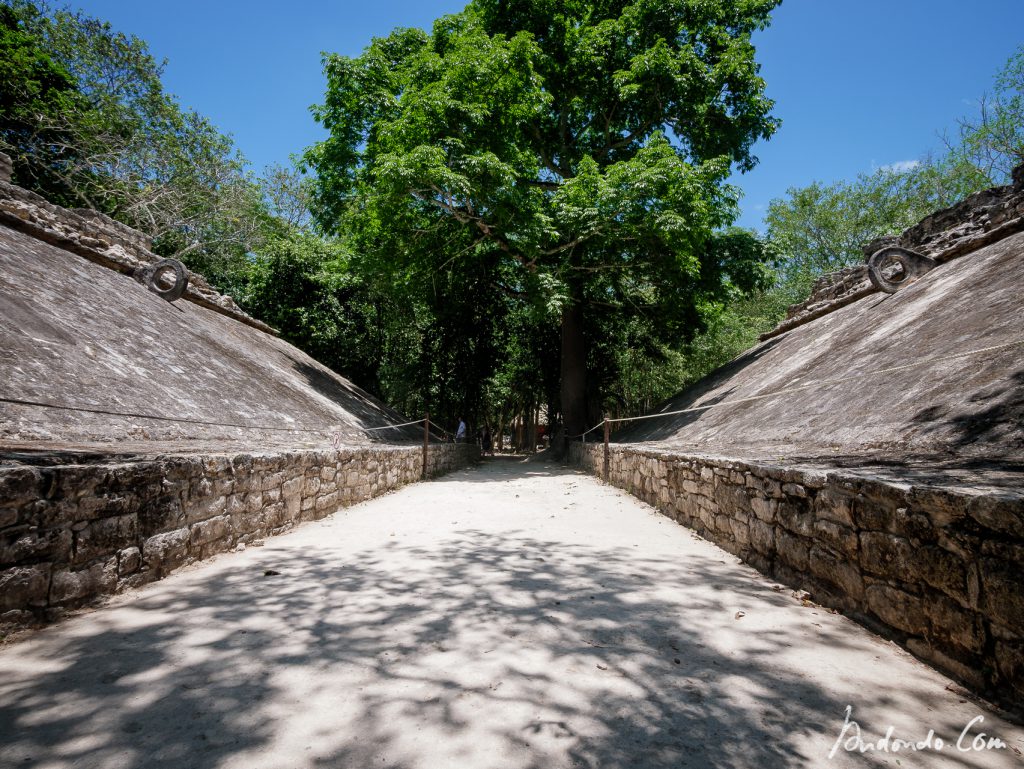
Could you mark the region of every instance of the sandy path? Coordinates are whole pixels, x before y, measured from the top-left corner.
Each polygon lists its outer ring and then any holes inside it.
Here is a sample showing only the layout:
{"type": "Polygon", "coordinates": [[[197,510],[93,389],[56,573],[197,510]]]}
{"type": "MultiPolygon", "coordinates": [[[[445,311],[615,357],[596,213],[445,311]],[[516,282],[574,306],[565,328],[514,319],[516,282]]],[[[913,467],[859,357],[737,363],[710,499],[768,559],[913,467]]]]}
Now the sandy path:
{"type": "Polygon", "coordinates": [[[241,553],[225,554],[0,650],[0,767],[294,768],[299,767],[407,768],[556,767],[1021,767],[1024,732],[961,695],[943,677],[842,617],[809,605],[621,491],[552,465],[499,460],[360,505],[241,553]],[[839,737],[848,704],[867,741],[879,741],[890,724],[899,738],[918,741],[931,729],[946,742],[943,751],[827,755],[839,737]],[[999,736],[1009,748],[963,752],[955,744],[964,727],[981,714],[970,733],[999,736]]]}

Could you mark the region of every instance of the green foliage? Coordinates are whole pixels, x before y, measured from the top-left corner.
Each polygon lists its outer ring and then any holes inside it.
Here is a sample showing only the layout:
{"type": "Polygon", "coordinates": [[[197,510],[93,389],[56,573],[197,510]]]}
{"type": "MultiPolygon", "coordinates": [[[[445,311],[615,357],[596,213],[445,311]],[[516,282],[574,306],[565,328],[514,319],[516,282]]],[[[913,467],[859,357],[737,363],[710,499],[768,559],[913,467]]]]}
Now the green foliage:
{"type": "Polygon", "coordinates": [[[485,383],[481,415],[493,422],[507,425],[514,415],[527,412],[541,404],[557,403],[559,366],[559,341],[557,328],[546,320],[543,313],[532,312],[529,307],[519,303],[507,303],[507,312],[498,326],[495,345],[496,354],[493,372],[485,383]]]}
{"type": "Polygon", "coordinates": [[[816,182],[807,187],[789,189],[787,198],[772,200],[766,214],[767,237],[780,257],[779,265],[782,282],[806,291],[816,276],[864,261],[861,246],[879,237],[899,233],[934,211],[951,205],[980,188],[972,168],[946,160],[923,160],[908,169],[881,168],[872,173],[859,175],[853,180],[826,185],[816,182]]]}
{"type": "Polygon", "coordinates": [[[807,187],[790,189],[786,198],[771,201],[766,218],[768,240],[780,255],[780,277],[783,286],[799,295],[806,292],[816,276],[864,261],[860,247],[881,236],[898,234],[934,211],[952,205],[972,193],[1008,181],[1012,168],[1024,161],[1024,49],[1022,45],[996,77],[994,92],[980,100],[978,117],[961,119],[957,140],[946,139],[948,153],[938,158],[927,157],[908,168],[884,168],[830,185],[815,182],[807,187]]]}
{"type": "Polygon", "coordinates": [[[933,212],[953,205],[974,192],[1008,181],[1013,167],[1024,161],[1024,47],[1019,48],[996,78],[994,93],[981,99],[977,117],[962,119],[956,140],[946,139],[948,153],[937,158],[929,157],[904,168],[884,168],[828,185],[817,182],[803,188],[789,189],[786,198],[772,200],[766,216],[768,246],[775,254],[777,273],[774,285],[754,300],[743,298],[727,307],[723,315],[690,345],[685,358],[690,369],[682,377],[689,380],[727,361],[784,315],[785,306],[805,300],[816,277],[864,261],[862,246],[877,238],[902,232],[933,212]]]}
{"type": "MultiPolygon", "coordinates": [[[[738,286],[756,284],[757,273],[749,259],[759,253],[715,233],[736,217],[736,192],[724,182],[734,164],[747,169],[755,163],[750,146],[776,129],[748,37],[765,24],[776,0],[684,2],[480,2],[436,22],[432,34],[401,29],[373,42],[359,58],[329,56],[325,63],[329,91],[316,116],[331,131],[328,139],[307,151],[306,160],[318,172],[314,212],[325,231],[352,234],[356,269],[409,290],[428,275],[444,274],[448,289],[442,306],[462,306],[457,293],[472,283],[476,296],[505,291],[506,299],[563,326],[584,353],[583,361],[562,361],[562,374],[579,362],[598,372],[610,357],[595,344],[609,327],[623,327],[635,318],[663,343],[676,345],[701,328],[706,316],[738,286]],[[566,326],[570,312],[578,312],[583,322],[566,326]]],[[[600,394],[576,376],[577,386],[562,391],[563,411],[574,401],[577,421],[582,418],[579,402],[600,403],[600,394]]],[[[474,317],[449,314],[442,336],[456,340],[474,317]]],[[[486,357],[460,352],[478,362],[468,376],[486,377],[486,357]]]]}
{"type": "Polygon", "coordinates": [[[68,189],[48,170],[73,160],[73,155],[69,154],[65,135],[53,125],[60,115],[80,111],[85,105],[75,80],[68,71],[54,60],[38,38],[29,31],[31,26],[38,23],[38,15],[31,6],[0,5],[0,148],[11,150],[16,182],[47,191],[58,202],[68,198],[68,189]]]}
{"type": "Polygon", "coordinates": [[[695,382],[731,360],[757,343],[759,335],[773,329],[784,316],[788,306],[803,299],[784,284],[775,284],[770,287],[738,298],[724,306],[721,313],[711,322],[706,330],[697,336],[686,346],[683,356],[683,365],[676,390],[695,382]]]}
{"type": "Polygon", "coordinates": [[[164,90],[160,79],[164,64],[153,59],[144,40],[115,31],[108,23],[77,13],[26,0],[11,0],[0,8],[5,56],[0,71],[3,82],[3,111],[0,115],[0,140],[13,157],[18,182],[61,204],[97,209],[152,236],[160,253],[186,258],[194,266],[208,266],[220,258],[237,260],[252,244],[264,222],[259,193],[245,174],[245,163],[228,138],[197,112],[183,109],[164,90]]]}
{"type": "Polygon", "coordinates": [[[953,142],[947,136],[947,144],[952,160],[976,171],[976,185],[980,188],[1008,182],[1013,168],[1024,163],[1024,44],[1018,48],[995,78],[993,91],[979,99],[978,116],[960,120],[958,135],[953,142]]]}
{"type": "Polygon", "coordinates": [[[383,345],[383,330],[378,322],[379,307],[364,285],[348,269],[349,254],[339,245],[312,235],[293,232],[267,241],[258,255],[252,257],[237,294],[240,303],[249,311],[280,331],[282,338],[298,347],[329,367],[345,373],[357,383],[374,391],[379,390],[380,351],[383,345]]]}

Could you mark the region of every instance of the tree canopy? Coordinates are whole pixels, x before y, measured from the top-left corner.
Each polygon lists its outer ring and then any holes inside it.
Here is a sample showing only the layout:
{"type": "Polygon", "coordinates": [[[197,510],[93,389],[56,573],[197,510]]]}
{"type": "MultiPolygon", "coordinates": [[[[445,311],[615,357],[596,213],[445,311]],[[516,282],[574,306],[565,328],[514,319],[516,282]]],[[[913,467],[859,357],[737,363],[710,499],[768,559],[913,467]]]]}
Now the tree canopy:
{"type": "Polygon", "coordinates": [[[861,247],[877,238],[900,233],[934,211],[953,205],[972,193],[1009,181],[1012,168],[1024,162],[1024,49],[1022,45],[995,78],[993,91],[979,99],[977,114],[959,119],[957,137],[944,136],[945,151],[896,168],[885,167],[831,184],[815,182],[805,187],[788,189],[786,197],[771,201],[766,215],[767,237],[779,258],[780,280],[797,299],[808,290],[815,276],[864,261],[861,247]]]}
{"type": "Polygon", "coordinates": [[[771,200],[766,214],[767,236],[779,256],[780,278],[798,288],[797,293],[807,290],[816,276],[864,261],[862,246],[879,237],[900,233],[934,211],[952,205],[978,188],[975,168],[970,166],[927,158],[903,168],[883,168],[830,184],[815,182],[806,187],[789,189],[787,198],[771,200]]]}
{"type": "Polygon", "coordinates": [[[1013,169],[1024,162],[1024,45],[1020,45],[994,79],[993,89],[979,98],[977,115],[965,117],[958,121],[958,131],[954,138],[945,137],[951,160],[975,171],[974,184],[979,188],[1008,182],[1013,169]]]}
{"type": "Polygon", "coordinates": [[[777,129],[749,37],[765,25],[777,0],[566,2],[477,0],[462,13],[438,19],[431,34],[403,28],[373,42],[360,57],[327,57],[328,94],[315,114],[331,134],[305,156],[316,174],[315,213],[324,230],[354,236],[354,265],[384,281],[406,285],[445,276],[454,295],[471,289],[464,278],[473,276],[473,292],[495,291],[534,308],[560,329],[560,407],[569,433],[580,433],[601,405],[600,377],[587,376],[612,362],[597,341],[636,318],[656,340],[677,344],[699,330],[735,290],[754,287],[762,277],[763,254],[750,234],[723,231],[736,217],[737,191],[725,183],[733,167],[753,167],[752,144],[777,129]]]}
{"type": "Polygon", "coordinates": [[[13,157],[15,181],[61,204],[97,209],[152,236],[160,253],[182,257],[215,274],[224,259],[244,253],[264,223],[259,191],[246,172],[246,163],[231,141],[196,111],[184,109],[162,88],[163,63],[153,58],[144,40],[114,30],[110,24],[82,13],[27,0],[10,0],[0,7],[0,94],[0,148],[13,157]]]}

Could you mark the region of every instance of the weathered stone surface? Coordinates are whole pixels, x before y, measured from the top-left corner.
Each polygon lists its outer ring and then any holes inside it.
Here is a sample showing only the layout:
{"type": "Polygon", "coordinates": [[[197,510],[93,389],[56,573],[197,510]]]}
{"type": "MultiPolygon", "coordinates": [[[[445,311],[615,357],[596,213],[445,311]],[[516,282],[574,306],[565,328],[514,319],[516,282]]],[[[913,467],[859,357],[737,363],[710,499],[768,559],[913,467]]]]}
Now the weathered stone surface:
{"type": "Polygon", "coordinates": [[[998,641],[995,646],[995,659],[999,678],[1001,683],[1012,688],[1016,693],[1018,697],[1024,697],[1024,643],[998,641]]]}
{"type": "MultiPolygon", "coordinates": [[[[735,460],[695,457],[618,445],[612,449],[611,483],[624,487],[766,573],[812,592],[816,599],[860,616],[870,614],[900,634],[914,653],[977,690],[1008,686],[999,676],[1024,675],[1013,656],[1024,642],[1024,545],[1008,539],[1018,495],[997,493],[991,503],[943,489],[921,489],[903,484],[889,487],[880,481],[831,472],[807,481],[808,472],[743,463],[741,473],[735,460]],[[665,486],[652,487],[634,459],[642,451],[647,473],[653,457],[668,467],[665,486]],[[993,638],[1007,646],[1001,674],[992,658],[993,638]],[[775,482],[751,480],[760,476],[771,477],[775,482]],[[865,524],[881,527],[877,531],[860,528],[865,524]]],[[[593,471],[601,470],[601,447],[572,447],[572,460],[593,471]]],[[[1015,678],[1016,686],[1024,691],[1024,681],[1015,678]]]]}
{"type": "Polygon", "coordinates": [[[48,604],[56,605],[111,593],[115,590],[117,582],[117,557],[112,557],[79,571],[59,570],[53,571],[48,604]]]}
{"type": "Polygon", "coordinates": [[[0,572],[0,611],[19,610],[26,607],[46,606],[50,582],[51,564],[36,565],[8,568],[0,572]]]}
{"type": "MultiPolygon", "coordinates": [[[[412,445],[382,444],[366,430],[406,419],[282,340],[192,273],[184,300],[170,305],[128,276],[155,261],[147,237],[96,212],[63,209],[0,179],[0,325],[5,365],[0,365],[5,391],[73,406],[88,402],[90,408],[44,409],[23,404],[0,404],[0,442],[17,448],[0,459],[0,575],[7,617],[43,615],[48,601],[65,605],[158,577],[182,564],[242,541],[253,541],[337,509],[338,505],[365,499],[421,477],[420,429],[412,426],[389,433],[386,439],[416,441],[412,445]],[[351,471],[352,483],[346,488],[338,467],[351,471]]],[[[438,475],[469,463],[475,457],[472,445],[430,446],[426,476],[438,475]]]]}
{"type": "Polygon", "coordinates": [[[263,493],[259,491],[255,491],[246,496],[246,508],[249,513],[255,513],[262,509],[264,505],[263,493]]]}
{"type": "Polygon", "coordinates": [[[282,496],[285,506],[285,515],[288,520],[294,520],[298,518],[300,513],[303,484],[303,478],[299,477],[285,481],[282,485],[282,496]]]}
{"type": "Polygon", "coordinates": [[[285,477],[283,472],[276,473],[265,475],[261,480],[261,490],[265,493],[279,489],[283,482],[285,477]]]}
{"type": "Polygon", "coordinates": [[[82,564],[111,553],[135,543],[138,537],[137,517],[132,515],[109,518],[102,518],[89,523],[75,535],[74,557],[71,561],[75,564],[82,564]]]}
{"type": "Polygon", "coordinates": [[[756,497],[750,500],[750,507],[755,516],[762,521],[770,522],[774,522],[779,505],[778,501],[774,499],[767,499],[763,497],[756,497]]]}
{"type": "Polygon", "coordinates": [[[962,560],[948,551],[936,546],[928,545],[917,547],[914,558],[914,567],[917,578],[925,583],[942,591],[964,604],[970,604],[966,566],[962,560]]]}
{"type": "Polygon", "coordinates": [[[801,485],[796,483],[788,482],[782,484],[781,489],[782,494],[786,496],[799,497],[807,497],[807,490],[801,485]]]}
{"type": "Polygon", "coordinates": [[[738,545],[741,550],[750,544],[750,534],[748,525],[744,522],[735,518],[730,518],[728,524],[731,530],[733,541],[738,545]]]}
{"type": "Polygon", "coordinates": [[[144,543],[142,549],[143,558],[148,567],[163,572],[169,571],[182,563],[187,555],[190,533],[188,529],[180,529],[173,531],[159,534],[149,538],[144,543]]]}
{"type": "MultiPolygon", "coordinates": [[[[714,499],[720,509],[730,514],[740,511],[751,512],[751,506],[750,497],[744,487],[728,485],[721,485],[714,490],[714,499]]],[[[684,491],[686,491],[686,484],[684,484],[684,491]]]]}
{"type": "Polygon", "coordinates": [[[225,512],[227,515],[236,516],[246,512],[246,505],[245,498],[242,494],[236,493],[231,495],[226,499],[225,512]]]}
{"type": "Polygon", "coordinates": [[[192,546],[201,546],[228,536],[232,530],[230,516],[222,515],[192,525],[190,531],[190,542],[192,546]]]}
{"type": "Polygon", "coordinates": [[[1019,539],[1024,539],[1024,496],[1003,494],[997,495],[980,495],[972,499],[967,506],[967,513],[976,521],[983,526],[1019,539]]]}
{"type": "Polygon", "coordinates": [[[803,302],[788,307],[786,318],[772,331],[761,335],[761,340],[767,340],[840,308],[876,291],[868,277],[866,265],[857,265],[823,275],[816,279],[812,287],[810,297],[803,302]]]}
{"type": "MultiPolygon", "coordinates": [[[[939,266],[882,301],[859,301],[873,292],[862,266],[820,279],[809,302],[795,308],[767,343],[759,345],[662,405],[663,419],[635,421],[616,434],[611,453],[611,480],[760,568],[877,627],[873,614],[926,659],[970,685],[994,691],[1024,691],[1024,672],[1016,655],[1024,645],[1024,452],[1024,402],[1020,398],[1020,340],[1024,335],[1024,313],[1019,313],[1019,287],[1024,281],[1024,165],[1015,172],[1013,185],[982,192],[887,241],[933,257],[939,266]],[[790,396],[788,386],[825,384],[790,396]],[[998,665],[991,654],[997,640],[1004,658],[998,665]],[[698,412],[682,412],[700,404],[714,407],[698,412]]],[[[573,460],[596,472],[602,467],[601,445],[571,446],[573,460]]]]}
{"type": "Polygon", "coordinates": [[[302,493],[303,497],[308,497],[316,495],[320,488],[321,480],[317,475],[311,475],[306,477],[303,484],[302,493]]]}
{"type": "Polygon", "coordinates": [[[211,495],[209,496],[201,496],[190,499],[184,508],[186,522],[194,523],[225,514],[226,509],[227,497],[211,495]]]}
{"type": "Polygon", "coordinates": [[[752,519],[749,524],[750,542],[755,551],[764,554],[769,554],[775,551],[775,531],[773,527],[763,521],[756,519],[752,519]]]}
{"type": "Polygon", "coordinates": [[[981,577],[987,615],[995,621],[1024,636],[1024,569],[1024,564],[992,558],[982,558],[979,563],[981,577]]]}
{"type": "MultiPolygon", "coordinates": [[[[339,496],[337,492],[332,492],[318,498],[315,504],[315,509],[319,512],[327,512],[336,507],[339,503],[339,496]]],[[[348,488],[353,488],[349,486],[348,488]]]]}
{"type": "Polygon", "coordinates": [[[72,533],[68,528],[41,530],[36,527],[20,526],[9,530],[0,536],[0,564],[10,564],[33,560],[63,561],[71,557],[72,533]]]}
{"type": "Polygon", "coordinates": [[[14,510],[25,503],[40,497],[40,491],[41,475],[37,469],[29,467],[14,467],[0,474],[0,509],[7,509],[14,510]]]}
{"type": "Polygon", "coordinates": [[[139,547],[130,547],[123,550],[118,553],[118,569],[119,575],[123,576],[137,571],[142,565],[142,555],[139,547]]]}
{"type": "Polygon", "coordinates": [[[937,528],[945,528],[961,521],[967,513],[968,498],[961,494],[956,494],[944,489],[937,489],[916,486],[911,489],[910,496],[910,501],[913,508],[924,511],[930,519],[930,525],[937,528]]]}
{"type": "MultiPolygon", "coordinates": [[[[941,264],[921,279],[883,300],[861,299],[757,346],[665,403],[660,410],[670,413],[701,405],[714,405],[706,411],[634,422],[615,435],[616,443],[653,445],[706,456],[748,458],[779,463],[797,457],[833,464],[830,469],[887,464],[893,476],[901,472],[909,489],[941,485],[933,480],[934,463],[945,463],[952,471],[943,480],[959,487],[976,479],[1020,491],[1020,472],[990,472],[969,466],[970,460],[1008,459],[1008,467],[1019,466],[1024,437],[1019,377],[1020,348],[1015,344],[1024,334],[1024,313],[1019,313],[1019,287],[1024,284],[1024,217],[1000,210],[998,215],[1018,230],[983,231],[985,218],[996,214],[992,209],[973,222],[977,235],[997,238],[988,244],[969,237],[971,254],[941,264]],[[789,386],[818,383],[829,384],[788,395],[789,386]]],[[[948,236],[959,242],[964,230],[950,218],[948,236]]],[[[998,192],[1024,202],[1024,188],[998,192]]],[[[895,507],[915,508],[915,498],[910,496],[895,507]]]]}
{"type": "Polygon", "coordinates": [[[853,496],[831,488],[825,488],[818,492],[815,498],[813,509],[816,518],[830,520],[851,528],[855,525],[853,515],[853,496]]]}
{"type": "Polygon", "coordinates": [[[139,535],[143,537],[147,537],[162,531],[180,527],[185,524],[185,514],[180,498],[177,494],[169,493],[160,495],[141,504],[138,516],[139,535]]]}
{"type": "Polygon", "coordinates": [[[810,549],[808,566],[812,574],[841,589],[844,595],[858,601],[864,596],[863,580],[861,574],[854,561],[845,560],[822,547],[816,546],[810,549]]]}
{"type": "Polygon", "coordinates": [[[788,566],[797,571],[807,571],[810,546],[804,539],[783,529],[777,529],[775,533],[776,541],[776,550],[781,560],[788,566]]]}
{"type": "MultiPolygon", "coordinates": [[[[334,512],[340,505],[353,503],[421,478],[421,448],[396,447],[381,451],[295,452],[256,457],[200,456],[187,459],[158,459],[122,465],[86,464],[44,468],[46,472],[0,467],[0,483],[11,489],[27,489],[14,513],[21,522],[0,530],[0,585],[7,585],[0,611],[13,612],[6,622],[17,616],[36,617],[33,608],[84,602],[99,595],[161,577],[187,561],[203,558],[233,546],[237,541],[248,542],[291,528],[299,519],[310,520],[334,512]],[[355,485],[346,487],[321,478],[334,476],[337,465],[345,463],[355,485]],[[267,491],[242,492],[237,489],[266,487],[267,491]],[[36,525],[44,520],[51,528],[36,525]]],[[[468,445],[432,446],[428,470],[432,476],[464,466],[475,458],[475,447],[468,445]]]]}
{"type": "MultiPolygon", "coordinates": [[[[16,366],[3,365],[4,390],[66,405],[99,404],[99,410],[50,409],[0,403],[0,441],[49,446],[99,443],[116,452],[207,451],[210,445],[289,448],[367,445],[375,440],[361,428],[405,422],[404,418],[302,352],[272,335],[270,328],[242,313],[230,298],[213,292],[200,274],[191,273],[185,297],[171,305],[131,278],[133,271],[157,261],[140,235],[102,216],[64,210],[0,180],[0,289],[5,361],[18,361],[16,366]]],[[[74,474],[94,479],[90,466],[71,473],[50,499],[62,499],[66,488],[81,498],[97,499],[105,495],[85,488],[74,474]]],[[[213,495],[234,493],[233,478],[218,467],[213,495]]],[[[415,428],[400,428],[387,439],[415,441],[421,435],[415,428]]],[[[83,519],[101,517],[98,511],[83,511],[83,519]]],[[[131,512],[108,510],[105,516],[131,512]]]]}
{"type": "Polygon", "coordinates": [[[937,667],[977,691],[982,691],[987,688],[989,680],[985,671],[985,666],[976,660],[971,663],[965,662],[958,658],[950,655],[923,639],[915,638],[909,638],[905,644],[913,654],[937,667]]]}
{"type": "Polygon", "coordinates": [[[776,517],[780,525],[792,532],[804,538],[813,538],[815,522],[814,514],[803,505],[800,500],[781,502],[776,513],[776,517]]]}
{"type": "MultiPolygon", "coordinates": [[[[4,179],[0,160],[0,223],[25,232],[44,242],[55,244],[108,269],[130,274],[139,267],[155,263],[160,258],[150,252],[151,242],[147,236],[98,212],[85,209],[65,209],[48,202],[40,196],[11,184],[9,178],[4,179]]],[[[266,332],[273,332],[271,328],[243,312],[232,299],[213,290],[201,275],[192,273],[184,299],[266,332]]]]}
{"type": "Polygon", "coordinates": [[[928,633],[929,623],[920,598],[884,584],[873,584],[866,587],[865,595],[868,608],[886,624],[913,635],[923,636],[928,633]]]}
{"type": "Polygon", "coordinates": [[[851,560],[856,560],[858,548],[858,539],[856,531],[829,520],[816,520],[814,524],[814,538],[824,543],[837,552],[851,560]]]}
{"type": "MultiPolygon", "coordinates": [[[[932,595],[923,602],[926,614],[930,621],[930,638],[951,642],[973,653],[980,654],[985,650],[986,635],[977,614],[972,611],[964,609],[953,600],[941,595],[932,595]]],[[[945,644],[935,644],[941,648],[945,644]]]]}
{"type": "Polygon", "coordinates": [[[861,532],[860,537],[860,563],[866,572],[905,581],[913,579],[914,569],[915,549],[908,540],[889,534],[878,532],[861,532]]]}

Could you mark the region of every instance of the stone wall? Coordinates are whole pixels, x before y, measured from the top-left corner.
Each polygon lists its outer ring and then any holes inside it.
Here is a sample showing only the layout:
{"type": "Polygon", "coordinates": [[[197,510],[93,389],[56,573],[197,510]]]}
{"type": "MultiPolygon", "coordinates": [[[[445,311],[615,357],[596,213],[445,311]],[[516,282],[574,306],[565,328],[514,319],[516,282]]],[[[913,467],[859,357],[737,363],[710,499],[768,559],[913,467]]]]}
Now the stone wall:
{"type": "MultiPolygon", "coordinates": [[[[151,252],[152,243],[149,237],[99,212],[88,209],[67,209],[49,202],[39,195],[10,183],[10,158],[0,152],[0,223],[123,274],[132,275],[138,268],[153,264],[161,258],[151,252]]],[[[221,294],[211,287],[202,275],[190,271],[188,288],[182,298],[270,334],[276,334],[274,329],[244,312],[230,296],[221,294]]]]}
{"type": "MultiPolygon", "coordinates": [[[[1014,169],[1011,184],[978,192],[951,207],[933,213],[899,235],[882,237],[862,246],[865,261],[881,248],[889,246],[900,246],[920,253],[942,263],[968,254],[1024,229],[1024,164],[1014,169]]],[[[868,277],[866,263],[823,275],[815,281],[809,298],[788,308],[786,317],[775,328],[759,337],[763,342],[877,292],[868,277]]]]}
{"type": "Polygon", "coordinates": [[[805,301],[788,307],[786,317],[772,330],[760,335],[759,339],[763,341],[779,335],[878,291],[869,280],[867,265],[862,264],[825,274],[816,279],[812,287],[811,294],[805,301]]]}
{"type": "MultiPolygon", "coordinates": [[[[975,490],[916,486],[847,471],[780,467],[619,445],[611,445],[609,480],[767,574],[810,593],[814,601],[841,610],[877,632],[896,639],[914,654],[978,691],[1018,706],[1024,703],[1024,492],[985,493],[975,490]]],[[[603,468],[602,444],[572,445],[571,461],[599,475],[603,468]]]]}
{"type": "MultiPolygon", "coordinates": [[[[317,519],[422,478],[422,446],[378,448],[155,457],[115,465],[108,462],[44,464],[0,466],[0,631],[53,619],[67,609],[89,604],[99,597],[159,579],[180,566],[287,531],[299,523],[317,519]]],[[[462,467],[477,459],[475,445],[431,445],[428,457],[428,473],[434,477],[462,467]]]]}
{"type": "Polygon", "coordinates": [[[1011,184],[977,192],[951,207],[934,212],[897,236],[878,239],[862,247],[866,259],[878,249],[890,245],[896,245],[913,250],[942,263],[974,251],[1024,229],[1024,163],[1013,170],[1011,184]]]}

